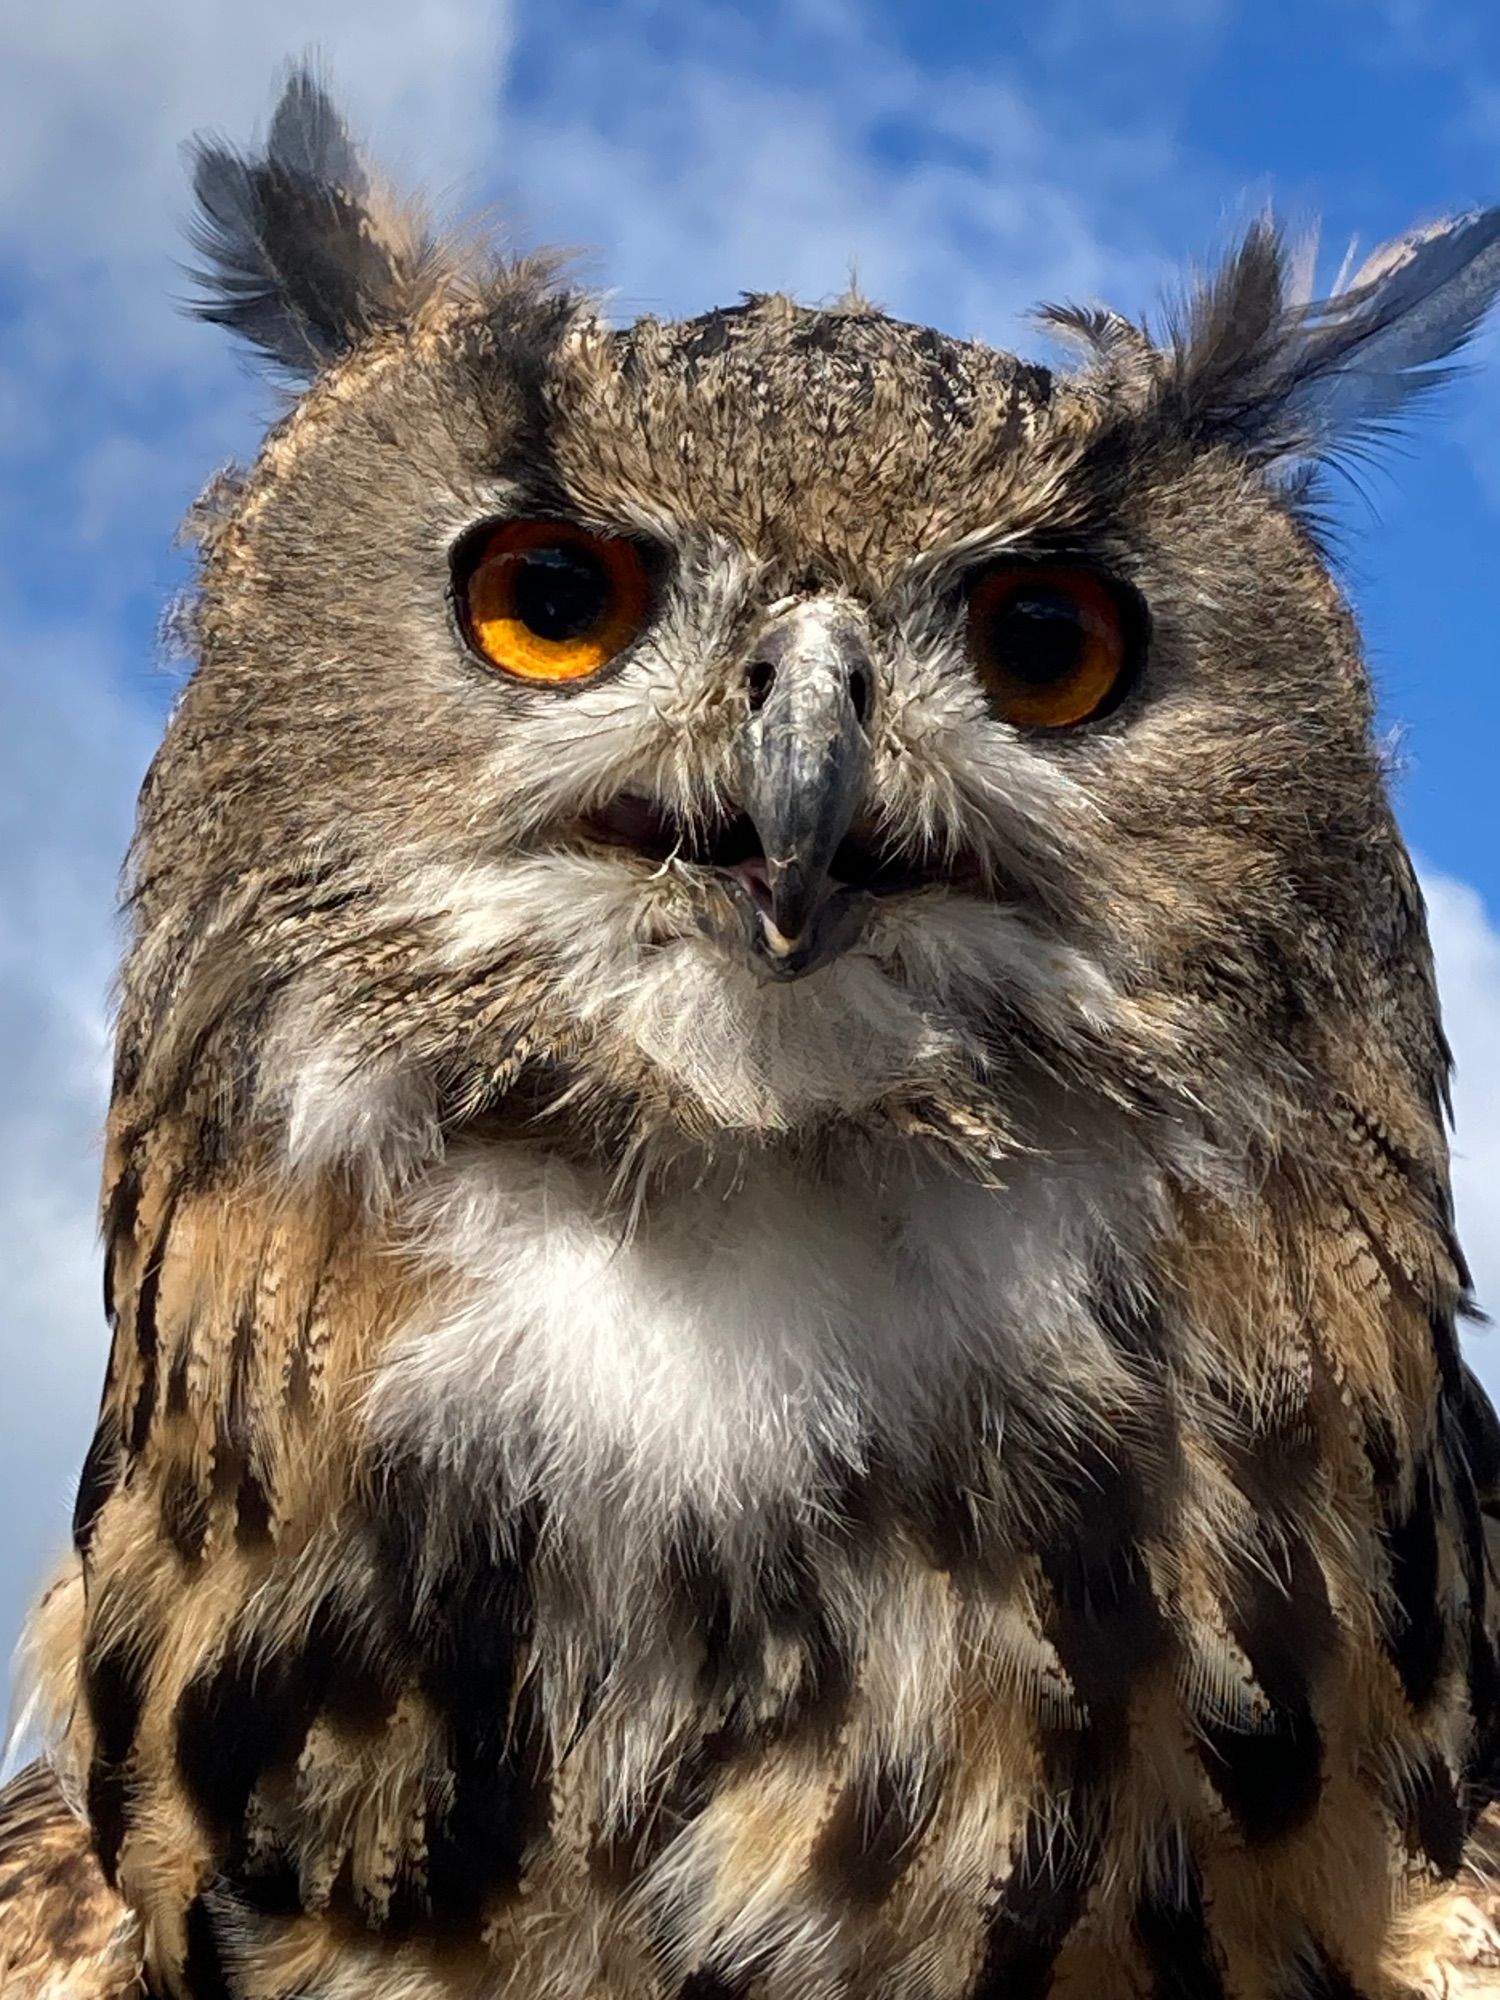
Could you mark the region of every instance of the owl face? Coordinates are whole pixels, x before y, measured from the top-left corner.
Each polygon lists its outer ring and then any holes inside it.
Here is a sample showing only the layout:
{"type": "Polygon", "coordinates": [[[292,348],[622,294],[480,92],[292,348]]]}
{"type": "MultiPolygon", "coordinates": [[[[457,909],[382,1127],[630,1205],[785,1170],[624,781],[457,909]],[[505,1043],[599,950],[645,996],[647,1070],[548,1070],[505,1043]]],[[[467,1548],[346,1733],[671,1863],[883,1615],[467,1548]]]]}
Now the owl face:
{"type": "MultiPolygon", "coordinates": [[[[1106,317],[1070,323],[1091,354],[1070,376],[891,320],[857,299],[820,311],[766,297],[686,323],[617,328],[529,268],[454,277],[435,252],[364,216],[348,292],[300,299],[291,326],[213,305],[286,361],[317,345],[318,376],[248,478],[199,511],[205,547],[196,672],[147,789],[139,853],[140,981],[187,994],[178,1042],[234,1072],[216,1091],[282,1125],[296,1155],[431,1151],[453,1127],[513,1115],[611,1126],[668,1149],[885,1128],[977,1132],[988,1150],[1069,1143],[1101,1116],[1231,1150],[1274,1127],[1314,1057],[1304,1024],[1379,1010],[1379,964],[1410,892],[1369,741],[1369,695],[1351,626],[1285,464],[1310,446],[1356,345],[1286,302],[1280,246],[1258,234],[1170,350],[1106,317]]],[[[276,177],[283,201],[308,166],[280,163],[269,160],[200,172],[212,255],[276,177]]]]}
{"type": "MultiPolygon", "coordinates": [[[[362,955],[393,941],[381,975],[438,1009],[525,969],[533,1031],[560,1053],[561,1088],[609,1092],[625,1078],[701,1130],[784,1132],[968,1076],[1022,1123],[1051,1076],[1109,1068],[1125,1091],[1147,1086],[1144,1006],[1172,1007],[1187,964],[1247,927],[1254,866],[1293,887],[1308,812],[1298,764],[1362,772],[1364,695],[1337,600],[1292,521],[1231,465],[1160,464],[1147,442],[1123,467],[1095,411],[1037,369],[854,309],[814,313],[771,301],[682,326],[611,331],[590,318],[567,321],[530,383],[519,383],[488,318],[466,312],[317,389],[272,450],[274,477],[253,480],[209,562],[204,669],[178,722],[224,746],[229,782],[255,804],[233,836],[251,866],[302,853],[360,898],[362,955]]],[[[283,1039],[368,1081],[370,1055],[348,1018],[349,964],[294,981],[283,1039]]],[[[455,1030],[445,1060],[479,1073],[500,1052],[455,1030]]]]}

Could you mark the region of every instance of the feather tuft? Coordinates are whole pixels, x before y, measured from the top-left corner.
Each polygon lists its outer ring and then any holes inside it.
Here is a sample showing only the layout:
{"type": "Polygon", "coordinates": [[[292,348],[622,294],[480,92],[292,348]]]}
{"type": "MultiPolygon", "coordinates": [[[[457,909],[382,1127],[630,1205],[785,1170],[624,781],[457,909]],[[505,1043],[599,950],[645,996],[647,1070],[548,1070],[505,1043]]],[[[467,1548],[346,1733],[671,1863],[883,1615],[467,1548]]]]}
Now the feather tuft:
{"type": "Polygon", "coordinates": [[[314,75],[302,68],[291,75],[272,120],[264,154],[249,158],[219,139],[199,138],[189,148],[199,213],[187,232],[202,265],[193,273],[201,292],[190,308],[202,319],[229,327],[294,375],[309,376],[334,361],[376,328],[407,319],[442,283],[447,260],[416,209],[398,204],[372,182],[343,121],[314,75]]]}
{"type": "Polygon", "coordinates": [[[1373,253],[1346,287],[1320,299],[1308,297],[1306,265],[1267,218],[1257,221],[1219,272],[1201,288],[1171,330],[1162,394],[1164,406],[1198,441],[1231,443],[1264,463],[1296,457],[1319,458],[1353,450],[1397,420],[1414,396],[1451,378],[1453,367],[1441,366],[1472,337],[1500,289],[1500,207],[1419,229],[1373,253]]]}

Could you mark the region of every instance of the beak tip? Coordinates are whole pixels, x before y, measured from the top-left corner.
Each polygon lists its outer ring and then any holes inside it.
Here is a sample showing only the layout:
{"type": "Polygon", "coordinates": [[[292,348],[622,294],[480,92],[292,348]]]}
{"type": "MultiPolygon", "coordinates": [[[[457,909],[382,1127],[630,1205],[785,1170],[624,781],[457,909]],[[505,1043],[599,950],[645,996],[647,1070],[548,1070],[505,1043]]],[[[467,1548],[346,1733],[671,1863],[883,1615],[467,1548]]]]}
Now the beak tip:
{"type": "Polygon", "coordinates": [[[776,959],[785,959],[796,951],[801,941],[801,933],[788,937],[778,926],[769,913],[762,910],[759,914],[763,940],[767,949],[776,959]]]}

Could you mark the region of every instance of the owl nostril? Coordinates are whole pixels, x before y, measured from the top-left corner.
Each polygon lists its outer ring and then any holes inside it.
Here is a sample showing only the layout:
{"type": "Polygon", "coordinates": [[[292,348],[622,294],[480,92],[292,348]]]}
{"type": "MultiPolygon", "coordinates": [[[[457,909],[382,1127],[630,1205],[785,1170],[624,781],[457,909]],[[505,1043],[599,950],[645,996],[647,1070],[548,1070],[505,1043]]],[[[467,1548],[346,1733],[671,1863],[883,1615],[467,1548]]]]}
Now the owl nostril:
{"type": "MultiPolygon", "coordinates": [[[[775,684],[777,676],[776,666],[770,660],[760,659],[751,664],[746,673],[749,706],[752,713],[759,712],[764,706],[775,684]]],[[[847,689],[856,719],[862,726],[868,720],[871,702],[871,687],[869,674],[862,668],[855,668],[848,674],[847,689]]]]}
{"type": "Polygon", "coordinates": [[[857,721],[863,725],[867,719],[870,703],[870,687],[868,674],[862,669],[857,668],[849,674],[848,691],[857,721]]]}
{"type": "Polygon", "coordinates": [[[776,668],[770,661],[762,659],[753,663],[747,671],[747,685],[749,693],[749,705],[752,713],[762,709],[776,680],[776,668]]]}

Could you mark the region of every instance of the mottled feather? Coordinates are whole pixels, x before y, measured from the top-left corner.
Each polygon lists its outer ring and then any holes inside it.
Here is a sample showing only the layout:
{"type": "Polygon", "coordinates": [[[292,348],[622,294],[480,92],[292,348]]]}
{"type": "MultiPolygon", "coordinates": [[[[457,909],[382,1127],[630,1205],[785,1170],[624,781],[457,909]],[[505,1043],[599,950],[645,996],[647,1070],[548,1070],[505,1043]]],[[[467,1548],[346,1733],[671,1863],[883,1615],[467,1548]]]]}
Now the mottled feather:
{"type": "Polygon", "coordinates": [[[38,1764],[25,1771],[0,1792],[0,1991],[7,2000],[147,2000],[141,1965],[139,1928],[132,1914],[104,1878],[93,1853],[87,1824],[66,1806],[54,1776],[38,1764]]]}

